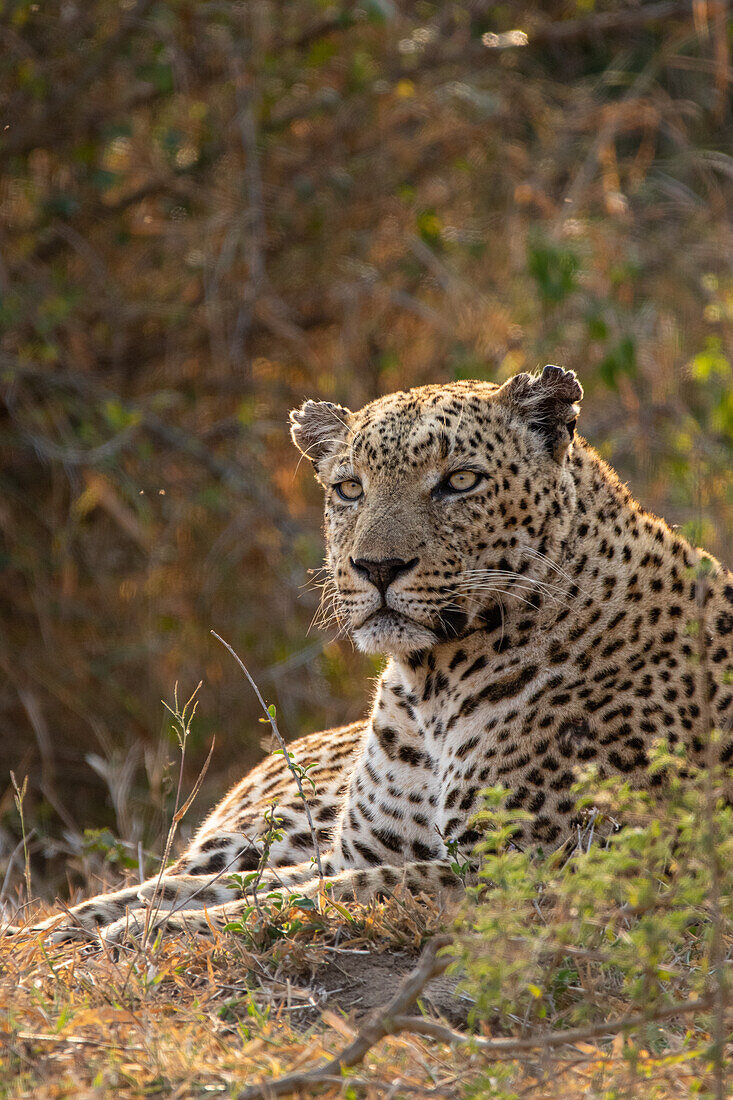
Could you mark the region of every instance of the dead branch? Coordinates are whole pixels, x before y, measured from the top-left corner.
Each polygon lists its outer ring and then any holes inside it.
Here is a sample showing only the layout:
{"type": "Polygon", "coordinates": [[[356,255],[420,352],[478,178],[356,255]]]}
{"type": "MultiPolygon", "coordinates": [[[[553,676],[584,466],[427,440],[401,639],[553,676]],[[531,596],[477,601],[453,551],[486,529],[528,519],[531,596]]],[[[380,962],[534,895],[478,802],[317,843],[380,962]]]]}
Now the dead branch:
{"type": "Polygon", "coordinates": [[[651,1023],[692,1013],[705,1011],[716,1005],[716,994],[711,993],[702,997],[661,1007],[652,1013],[640,1013],[586,1027],[541,1034],[533,1037],[493,1039],[461,1033],[427,1018],[397,1015],[392,1017],[393,1031],[407,1031],[446,1043],[467,1044],[491,1058],[515,1057],[522,1053],[580,1043],[612,1036],[651,1023]]]}
{"type": "Polygon", "coordinates": [[[265,1081],[248,1087],[237,1095],[237,1100],[264,1100],[302,1090],[309,1095],[331,1084],[335,1076],[340,1078],[341,1070],[359,1064],[370,1049],[382,1039],[395,1031],[394,1020],[413,1004],[429,981],[444,972],[452,960],[450,956],[437,957],[438,950],[449,945],[453,941],[450,935],[439,935],[430,940],[423,952],[416,967],[403,981],[394,996],[387,1005],[372,1014],[352,1041],[335,1057],[309,1071],[293,1073],[271,1081],[265,1081]]]}

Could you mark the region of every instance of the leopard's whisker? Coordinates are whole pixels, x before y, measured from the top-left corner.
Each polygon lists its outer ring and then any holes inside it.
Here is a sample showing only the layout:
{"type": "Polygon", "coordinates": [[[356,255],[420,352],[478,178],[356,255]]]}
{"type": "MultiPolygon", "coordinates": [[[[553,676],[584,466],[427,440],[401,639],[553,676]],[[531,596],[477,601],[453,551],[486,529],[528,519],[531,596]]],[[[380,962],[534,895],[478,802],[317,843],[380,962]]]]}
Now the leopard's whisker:
{"type": "Polygon", "coordinates": [[[458,583],[470,585],[484,583],[492,583],[520,584],[528,587],[540,589],[549,592],[556,592],[564,596],[567,595],[567,588],[562,586],[552,584],[518,574],[489,574],[482,576],[470,577],[458,581],[458,583]]]}
{"type": "MultiPolygon", "coordinates": [[[[516,595],[516,590],[528,592],[532,592],[537,590],[536,586],[521,584],[516,581],[510,581],[508,586],[500,589],[486,582],[480,582],[464,586],[459,584],[456,588],[457,592],[465,593],[482,592],[493,593],[500,592],[507,595],[516,595]]],[[[556,603],[560,604],[564,603],[556,594],[551,591],[540,591],[542,595],[556,603]]]]}
{"type": "Polygon", "coordinates": [[[547,565],[570,583],[574,583],[572,576],[547,555],[529,546],[522,546],[519,551],[525,553],[547,565]]]}
{"type": "MultiPolygon", "coordinates": [[[[481,591],[487,594],[509,596],[513,597],[525,605],[534,609],[534,605],[530,601],[519,595],[516,591],[507,588],[503,589],[498,589],[485,585],[469,589],[465,595],[469,595],[477,591],[481,591]]],[[[555,598],[548,595],[548,598],[555,598]]],[[[531,592],[531,589],[526,590],[531,592]]]]}
{"type": "Polygon", "coordinates": [[[474,571],[465,571],[458,575],[458,583],[475,585],[480,583],[501,581],[535,588],[549,593],[556,592],[565,597],[568,595],[567,587],[544,581],[522,574],[511,571],[485,570],[476,570],[474,571]]]}

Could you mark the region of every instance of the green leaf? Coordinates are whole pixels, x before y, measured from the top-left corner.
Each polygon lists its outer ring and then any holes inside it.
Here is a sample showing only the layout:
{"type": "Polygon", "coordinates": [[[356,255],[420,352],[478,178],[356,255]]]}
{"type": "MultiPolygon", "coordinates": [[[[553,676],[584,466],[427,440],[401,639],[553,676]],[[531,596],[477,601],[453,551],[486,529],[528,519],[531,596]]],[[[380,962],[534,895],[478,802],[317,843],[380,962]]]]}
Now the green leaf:
{"type": "Polygon", "coordinates": [[[594,313],[586,316],[586,325],[589,339],[596,341],[605,341],[608,337],[609,332],[607,323],[600,314],[594,313]]]}
{"type": "Polygon", "coordinates": [[[103,405],[103,414],[109,426],[118,431],[137,423],[141,420],[141,414],[136,410],[128,410],[118,399],[110,399],[103,405]]]}
{"type": "Polygon", "coordinates": [[[150,63],[138,66],[137,75],[141,81],[145,81],[152,84],[157,92],[166,95],[172,94],[174,87],[174,83],[172,65],[157,61],[150,63]]]}
{"type": "Polygon", "coordinates": [[[318,68],[324,65],[333,57],[338,53],[338,47],[335,40],[328,38],[321,38],[313,43],[308,53],[306,64],[312,68],[318,68]]]}

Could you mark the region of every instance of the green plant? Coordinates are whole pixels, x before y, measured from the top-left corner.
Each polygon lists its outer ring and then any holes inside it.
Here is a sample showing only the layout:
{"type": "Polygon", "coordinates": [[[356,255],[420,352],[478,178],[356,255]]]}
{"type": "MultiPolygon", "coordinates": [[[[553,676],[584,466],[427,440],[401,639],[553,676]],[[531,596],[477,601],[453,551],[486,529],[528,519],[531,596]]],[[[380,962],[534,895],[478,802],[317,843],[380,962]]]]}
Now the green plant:
{"type": "Polygon", "coordinates": [[[601,780],[592,770],[577,784],[578,805],[585,818],[573,843],[549,855],[521,850],[512,840],[527,814],[506,808],[506,792],[498,787],[485,791],[486,805],[475,822],[482,829],[480,885],[470,890],[473,900],[462,921],[462,939],[467,989],[475,1000],[473,1021],[510,1017],[525,1029],[541,1026],[564,1027],[603,1018],[614,1003],[618,1012],[635,1011],[648,1021],[637,1043],[627,1043],[627,1057],[638,1057],[641,1049],[651,1050],[660,1059],[684,1056],[712,1064],[721,1080],[726,1066],[719,1019],[725,1013],[727,983],[723,944],[733,938],[733,811],[721,794],[730,777],[718,764],[693,765],[682,747],[658,743],[648,768],[654,786],[638,791],[619,777],[601,780]],[[654,1016],[679,1002],[700,999],[695,1031],[672,1035],[654,1016]]]}

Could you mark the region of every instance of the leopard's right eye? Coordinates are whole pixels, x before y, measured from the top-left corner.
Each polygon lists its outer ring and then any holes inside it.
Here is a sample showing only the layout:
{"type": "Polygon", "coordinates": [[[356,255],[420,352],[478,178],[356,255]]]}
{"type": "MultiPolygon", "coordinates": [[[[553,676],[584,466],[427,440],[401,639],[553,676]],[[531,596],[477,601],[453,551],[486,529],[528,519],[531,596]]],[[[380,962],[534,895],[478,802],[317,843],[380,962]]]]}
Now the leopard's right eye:
{"type": "Polygon", "coordinates": [[[360,482],[354,479],[347,479],[338,483],[333,486],[338,496],[343,500],[349,502],[353,502],[359,499],[363,494],[363,488],[360,482]]]}
{"type": "Polygon", "coordinates": [[[467,492],[476,487],[482,479],[483,475],[471,469],[464,469],[453,472],[446,480],[446,486],[451,490],[455,492],[467,492]]]}

